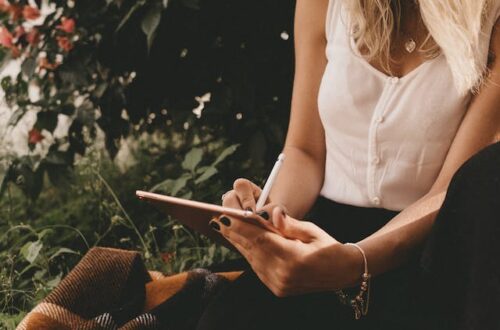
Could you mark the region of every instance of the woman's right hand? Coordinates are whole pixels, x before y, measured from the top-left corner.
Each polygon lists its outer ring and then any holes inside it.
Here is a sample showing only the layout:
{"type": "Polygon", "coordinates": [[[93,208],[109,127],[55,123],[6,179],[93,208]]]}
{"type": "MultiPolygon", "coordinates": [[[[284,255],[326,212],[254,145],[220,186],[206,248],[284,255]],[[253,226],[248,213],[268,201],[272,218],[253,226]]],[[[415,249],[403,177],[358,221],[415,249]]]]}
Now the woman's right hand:
{"type": "MultiPolygon", "coordinates": [[[[259,197],[262,192],[261,188],[249,180],[244,178],[240,178],[235,180],[233,184],[233,189],[225,193],[223,198],[222,205],[225,206],[234,208],[238,206],[238,204],[241,209],[256,212],[256,204],[259,197]]],[[[270,198],[268,198],[265,204],[267,204],[271,202],[270,198]]]]}

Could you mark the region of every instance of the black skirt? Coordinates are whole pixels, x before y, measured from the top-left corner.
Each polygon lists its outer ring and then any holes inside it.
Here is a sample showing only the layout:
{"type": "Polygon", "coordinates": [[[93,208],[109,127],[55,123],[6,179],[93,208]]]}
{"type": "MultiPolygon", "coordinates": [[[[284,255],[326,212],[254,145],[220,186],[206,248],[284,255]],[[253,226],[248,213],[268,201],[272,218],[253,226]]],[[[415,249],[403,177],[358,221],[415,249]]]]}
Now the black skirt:
{"type": "MultiPolygon", "coordinates": [[[[203,313],[198,325],[198,330],[287,329],[439,329],[500,330],[500,225],[500,142],[485,149],[464,164],[453,178],[444,204],[424,245],[401,267],[373,278],[369,314],[360,320],[355,320],[352,309],[339,303],[334,291],[279,298],[263,285],[256,275],[248,266],[245,272],[215,297],[203,313]]],[[[305,219],[315,223],[341,242],[356,242],[373,233],[395,216],[397,212],[376,208],[361,208],[337,203],[320,196],[305,219]]]]}

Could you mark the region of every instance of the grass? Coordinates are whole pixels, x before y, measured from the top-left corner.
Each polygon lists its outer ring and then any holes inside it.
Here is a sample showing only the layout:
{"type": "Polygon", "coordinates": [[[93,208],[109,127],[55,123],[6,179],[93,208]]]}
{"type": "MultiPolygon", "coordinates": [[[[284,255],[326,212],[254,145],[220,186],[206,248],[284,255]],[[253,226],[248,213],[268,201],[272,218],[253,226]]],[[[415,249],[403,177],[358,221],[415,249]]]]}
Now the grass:
{"type": "Polygon", "coordinates": [[[221,176],[228,171],[218,171],[217,168],[226,166],[224,160],[237,148],[218,142],[207,147],[193,148],[175,162],[167,162],[163,166],[165,150],[158,150],[151,156],[149,143],[140,144],[134,155],[138,161],[123,173],[102,151],[94,149],[78,161],[71,177],[66,180],[64,186],[54,187],[46,184],[41,196],[35,201],[26,198],[15,185],[9,185],[5,195],[0,200],[0,295],[0,329],[13,329],[27,313],[51,291],[92,246],[106,246],[140,251],[148,268],[168,273],[175,273],[195,267],[202,267],[237,257],[234,253],[191,231],[148,205],[136,199],[134,193],[136,189],[154,189],[171,194],[174,188],[177,195],[202,200],[221,195],[230,180],[221,176]],[[221,160],[220,154],[226,154],[221,160]]]}

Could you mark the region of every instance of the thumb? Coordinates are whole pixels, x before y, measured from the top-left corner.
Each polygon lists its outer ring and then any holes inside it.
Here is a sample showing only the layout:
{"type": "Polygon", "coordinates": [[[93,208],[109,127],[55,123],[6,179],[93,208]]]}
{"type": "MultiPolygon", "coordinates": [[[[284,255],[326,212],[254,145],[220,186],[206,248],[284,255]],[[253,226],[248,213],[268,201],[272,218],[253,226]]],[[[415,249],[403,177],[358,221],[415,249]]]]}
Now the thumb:
{"type": "Polygon", "coordinates": [[[292,217],[288,216],[285,212],[281,207],[278,206],[273,209],[272,220],[274,226],[279,230],[281,234],[287,238],[292,239],[297,239],[305,243],[313,241],[317,236],[315,233],[317,227],[313,223],[306,221],[297,220],[292,217]]]}

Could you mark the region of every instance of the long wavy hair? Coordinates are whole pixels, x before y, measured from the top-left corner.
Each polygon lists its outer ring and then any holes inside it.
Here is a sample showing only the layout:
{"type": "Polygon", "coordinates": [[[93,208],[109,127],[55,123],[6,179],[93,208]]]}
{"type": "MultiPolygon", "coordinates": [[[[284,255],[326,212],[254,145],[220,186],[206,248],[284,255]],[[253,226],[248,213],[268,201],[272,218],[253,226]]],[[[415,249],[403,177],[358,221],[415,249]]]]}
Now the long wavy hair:
{"type": "Polygon", "coordinates": [[[350,19],[350,29],[355,41],[355,46],[364,50],[363,55],[368,61],[377,60],[385,71],[391,72],[389,64],[392,60],[390,51],[394,32],[399,30],[401,17],[401,1],[414,1],[418,7],[428,35],[424,42],[419,47],[419,51],[423,52],[427,58],[437,57],[441,52],[445,55],[452,73],[457,90],[461,93],[478,91],[487,70],[487,66],[482,59],[479,45],[485,19],[489,4],[493,0],[343,0],[350,19]]]}

